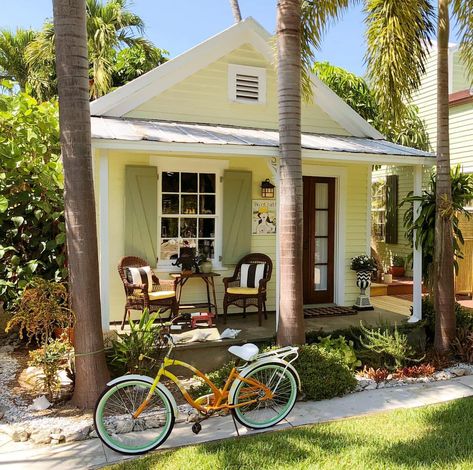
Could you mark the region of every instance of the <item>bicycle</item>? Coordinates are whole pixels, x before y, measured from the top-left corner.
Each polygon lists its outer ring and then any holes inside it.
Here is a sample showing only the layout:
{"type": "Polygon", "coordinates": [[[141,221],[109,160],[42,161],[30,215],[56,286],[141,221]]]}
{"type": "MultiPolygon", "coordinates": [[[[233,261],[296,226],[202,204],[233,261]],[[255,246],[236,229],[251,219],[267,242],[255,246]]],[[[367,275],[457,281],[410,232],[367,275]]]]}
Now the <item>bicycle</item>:
{"type": "Polygon", "coordinates": [[[236,356],[237,360],[228,377],[223,388],[219,389],[206,375],[191,365],[171,358],[175,344],[168,330],[171,324],[164,325],[157,349],[163,359],[155,378],[141,375],[124,375],[109,382],[97,402],[94,413],[94,421],[97,434],[104,444],[114,450],[127,455],[143,454],[158,447],[166,441],[174,426],[178,413],[178,409],[175,399],[167,387],[160,381],[162,377],[166,377],[176,384],[185,399],[198,412],[198,420],[192,427],[193,432],[197,434],[201,428],[200,422],[219,412],[231,412],[234,421],[253,429],[263,429],[276,425],[288,415],[294,406],[300,386],[299,376],[292,364],[298,357],[298,348],[290,346],[260,354],[257,345],[230,346],[229,352],[236,356]],[[207,383],[212,392],[194,400],[183,386],[179,379],[167,369],[173,366],[181,366],[191,371],[207,383]]]}

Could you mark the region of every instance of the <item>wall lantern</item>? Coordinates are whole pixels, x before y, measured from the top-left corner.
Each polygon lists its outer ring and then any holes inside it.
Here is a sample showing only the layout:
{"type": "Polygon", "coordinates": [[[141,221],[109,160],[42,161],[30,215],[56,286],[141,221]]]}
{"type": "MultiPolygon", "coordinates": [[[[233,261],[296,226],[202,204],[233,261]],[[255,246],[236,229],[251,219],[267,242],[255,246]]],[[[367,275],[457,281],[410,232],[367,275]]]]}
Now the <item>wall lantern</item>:
{"type": "Polygon", "coordinates": [[[274,190],[275,186],[271,183],[269,179],[267,179],[261,182],[261,194],[262,198],[274,198],[274,190]]]}

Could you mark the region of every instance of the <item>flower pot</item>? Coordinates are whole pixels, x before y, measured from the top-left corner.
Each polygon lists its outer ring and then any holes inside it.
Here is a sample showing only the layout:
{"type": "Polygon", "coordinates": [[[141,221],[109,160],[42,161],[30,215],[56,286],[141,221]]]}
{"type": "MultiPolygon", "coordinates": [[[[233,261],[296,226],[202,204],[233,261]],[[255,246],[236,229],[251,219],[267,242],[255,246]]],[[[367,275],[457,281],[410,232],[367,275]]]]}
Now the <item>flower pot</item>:
{"type": "Polygon", "coordinates": [[[365,289],[371,285],[371,281],[372,271],[356,271],[357,285],[360,289],[365,289]]]}
{"type": "Polygon", "coordinates": [[[403,277],[405,274],[405,268],[402,266],[392,266],[390,271],[393,277],[403,277]]]}
{"type": "Polygon", "coordinates": [[[208,273],[212,272],[213,266],[211,261],[209,260],[205,261],[202,261],[199,266],[201,272],[204,273],[208,273]]]}
{"type": "Polygon", "coordinates": [[[384,283],[387,284],[391,284],[393,281],[393,275],[390,273],[385,273],[384,276],[384,283]]]}

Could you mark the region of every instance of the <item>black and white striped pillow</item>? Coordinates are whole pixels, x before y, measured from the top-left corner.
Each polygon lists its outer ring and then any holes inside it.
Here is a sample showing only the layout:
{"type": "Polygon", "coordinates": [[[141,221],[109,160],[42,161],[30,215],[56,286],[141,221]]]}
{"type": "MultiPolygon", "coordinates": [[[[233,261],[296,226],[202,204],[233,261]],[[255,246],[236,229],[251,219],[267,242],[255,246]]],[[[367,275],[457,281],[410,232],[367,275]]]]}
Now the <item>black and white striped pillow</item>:
{"type": "Polygon", "coordinates": [[[240,287],[251,288],[258,288],[260,280],[264,278],[265,263],[259,263],[257,264],[242,264],[241,266],[240,283],[240,287]]]}
{"type": "Polygon", "coordinates": [[[152,272],[150,266],[145,266],[141,267],[131,267],[127,268],[127,280],[133,284],[138,284],[147,286],[149,292],[153,292],[153,287],[152,272]]]}

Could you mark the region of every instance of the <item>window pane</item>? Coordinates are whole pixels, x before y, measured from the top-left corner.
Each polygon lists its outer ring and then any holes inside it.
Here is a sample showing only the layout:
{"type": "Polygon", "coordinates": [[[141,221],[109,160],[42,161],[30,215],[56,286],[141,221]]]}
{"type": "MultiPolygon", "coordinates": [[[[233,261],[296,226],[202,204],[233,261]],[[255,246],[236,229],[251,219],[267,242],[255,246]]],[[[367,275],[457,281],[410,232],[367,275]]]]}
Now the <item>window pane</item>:
{"type": "Polygon", "coordinates": [[[215,214],[215,196],[213,195],[203,195],[205,196],[200,196],[200,214],[215,214]]]}
{"type": "Polygon", "coordinates": [[[199,246],[199,254],[204,255],[208,258],[214,258],[214,240],[199,240],[198,244],[199,246]]]}
{"type": "Polygon", "coordinates": [[[181,196],[181,214],[196,214],[197,212],[197,195],[185,195],[181,196]]]}
{"type": "Polygon", "coordinates": [[[328,239],[326,238],[316,238],[315,241],[315,263],[327,263],[328,261],[328,239]]]}
{"type": "Polygon", "coordinates": [[[161,237],[164,238],[173,238],[178,237],[178,218],[162,218],[161,227],[161,237]]]}
{"type": "Polygon", "coordinates": [[[215,219],[211,218],[200,218],[199,221],[199,238],[212,238],[214,237],[215,229],[215,219]]]}
{"type": "Polygon", "coordinates": [[[179,195],[163,194],[162,197],[162,213],[165,214],[178,214],[179,212],[179,195]]]}
{"type": "Polygon", "coordinates": [[[314,290],[317,291],[323,291],[327,290],[327,266],[322,265],[320,266],[315,266],[314,269],[314,290]]]}
{"type": "Polygon", "coordinates": [[[200,181],[199,192],[204,193],[215,193],[215,174],[209,174],[203,173],[199,175],[200,181]]]}
{"type": "MultiPolygon", "coordinates": [[[[196,238],[197,236],[197,219],[193,218],[183,218],[181,219],[180,230],[180,236],[184,238],[196,238]]],[[[195,247],[195,242],[194,245],[195,247]]]]}
{"type": "Polygon", "coordinates": [[[318,210],[316,210],[316,214],[315,233],[316,236],[328,236],[328,211],[318,210]]]}
{"type": "Polygon", "coordinates": [[[179,173],[175,172],[163,172],[162,175],[162,191],[165,192],[179,192],[179,173]]]}
{"type": "Polygon", "coordinates": [[[160,254],[160,260],[168,260],[177,259],[179,247],[179,243],[177,239],[171,239],[169,240],[163,239],[161,243],[160,254]]]}
{"type": "Polygon", "coordinates": [[[195,173],[181,173],[181,192],[196,193],[197,191],[197,174],[195,173]]]}
{"type": "Polygon", "coordinates": [[[316,192],[316,206],[314,206],[318,209],[328,209],[328,184],[326,183],[317,183],[315,188],[316,192]]]}

